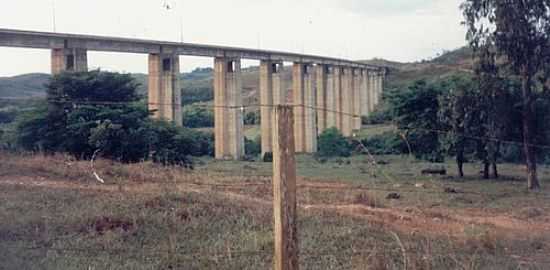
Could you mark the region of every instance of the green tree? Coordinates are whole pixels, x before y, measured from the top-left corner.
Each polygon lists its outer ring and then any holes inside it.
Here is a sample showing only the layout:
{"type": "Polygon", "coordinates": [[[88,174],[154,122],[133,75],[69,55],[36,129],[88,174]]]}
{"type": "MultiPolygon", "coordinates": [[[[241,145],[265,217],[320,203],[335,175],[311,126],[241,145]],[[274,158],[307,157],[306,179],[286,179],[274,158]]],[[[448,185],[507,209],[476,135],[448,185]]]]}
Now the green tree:
{"type": "Polygon", "coordinates": [[[325,130],[319,137],[318,144],[318,155],[322,157],[347,157],[351,155],[352,151],[352,146],[345,137],[341,134],[339,130],[333,127],[325,130]]]}
{"type": "Polygon", "coordinates": [[[548,91],[546,85],[548,81],[550,58],[550,1],[546,0],[519,0],[515,1],[503,0],[465,0],[461,6],[465,19],[465,23],[468,28],[467,38],[474,49],[487,46],[495,48],[496,54],[512,75],[518,76],[521,81],[522,97],[522,130],[525,158],[527,169],[527,183],[529,189],[538,189],[540,186],[537,175],[536,149],[533,145],[535,141],[536,105],[541,91],[548,91]]]}
{"type": "Polygon", "coordinates": [[[191,156],[213,156],[214,152],[214,140],[213,135],[182,127],[178,127],[165,121],[154,121],[152,125],[154,136],[151,142],[151,154],[153,161],[167,165],[182,165],[191,164],[191,156]]]}
{"type": "Polygon", "coordinates": [[[476,118],[479,117],[479,106],[477,92],[470,78],[455,77],[442,83],[444,87],[449,89],[439,97],[439,114],[442,126],[445,131],[450,131],[442,134],[443,146],[447,154],[455,156],[459,177],[464,177],[463,165],[467,160],[467,156],[471,151],[470,141],[466,135],[470,133],[476,118]]]}
{"type": "Polygon", "coordinates": [[[213,109],[200,106],[201,105],[190,105],[188,106],[184,106],[183,115],[183,126],[190,128],[214,127],[214,114],[213,109]]]}
{"type": "Polygon", "coordinates": [[[444,160],[443,152],[440,143],[438,131],[442,129],[438,114],[439,110],[439,98],[442,93],[442,89],[433,84],[428,84],[425,80],[420,80],[415,82],[406,89],[393,91],[388,97],[394,120],[399,129],[404,130],[407,138],[416,157],[422,159],[431,161],[440,162],[444,160]]]}
{"type": "Polygon", "coordinates": [[[148,159],[152,156],[153,161],[165,164],[189,164],[192,156],[213,155],[213,135],[185,128],[177,127],[172,123],[150,120],[150,113],[145,105],[139,101],[139,97],[136,93],[137,85],[129,75],[96,71],[91,72],[65,73],[53,77],[48,87],[48,108],[43,108],[27,113],[18,123],[19,144],[25,149],[35,151],[58,152],[67,152],[79,158],[88,158],[97,150],[104,157],[126,162],[135,162],[148,159]]]}

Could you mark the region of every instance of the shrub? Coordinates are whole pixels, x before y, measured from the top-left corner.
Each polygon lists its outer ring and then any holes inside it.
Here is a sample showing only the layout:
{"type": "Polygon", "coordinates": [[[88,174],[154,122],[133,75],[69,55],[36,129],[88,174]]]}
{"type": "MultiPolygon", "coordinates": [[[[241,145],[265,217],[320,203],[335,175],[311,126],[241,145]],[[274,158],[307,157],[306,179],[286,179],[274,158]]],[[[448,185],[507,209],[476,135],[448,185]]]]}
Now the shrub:
{"type": "Polygon", "coordinates": [[[318,145],[319,149],[317,155],[321,157],[346,157],[350,156],[352,151],[352,147],[346,138],[342,135],[338,129],[334,128],[329,128],[322,133],[319,138],[318,145]]]}
{"type": "Polygon", "coordinates": [[[389,110],[383,109],[377,109],[369,114],[369,116],[364,116],[361,118],[363,126],[364,125],[373,125],[386,123],[390,121],[391,121],[391,113],[389,110]]]}
{"type": "Polygon", "coordinates": [[[259,112],[255,111],[250,111],[245,114],[244,123],[246,125],[259,125],[260,123],[260,117],[261,119],[259,112]]]}
{"type": "Polygon", "coordinates": [[[185,106],[183,110],[183,126],[191,128],[212,127],[214,126],[214,114],[212,109],[194,105],[185,106]]]}
{"type": "Polygon", "coordinates": [[[260,154],[261,152],[261,136],[257,136],[254,140],[251,140],[245,137],[245,154],[249,156],[256,156],[260,154]]]}
{"type": "Polygon", "coordinates": [[[363,145],[369,150],[371,154],[378,155],[403,154],[407,154],[408,152],[407,144],[401,136],[395,132],[389,131],[382,134],[376,135],[369,138],[362,140],[363,145]]]}
{"type": "Polygon", "coordinates": [[[163,121],[156,121],[152,123],[152,128],[154,136],[151,146],[152,156],[153,161],[167,165],[179,165],[191,163],[191,156],[212,156],[214,147],[214,139],[212,135],[187,128],[178,127],[170,123],[163,121]]]}
{"type": "Polygon", "coordinates": [[[98,149],[102,156],[124,162],[135,162],[148,159],[152,156],[153,160],[165,164],[190,164],[189,156],[211,155],[213,151],[213,135],[175,126],[171,123],[150,120],[150,113],[144,104],[137,104],[136,85],[128,75],[91,71],[93,72],[65,73],[54,77],[48,87],[49,99],[53,101],[47,107],[41,107],[25,114],[17,123],[18,143],[24,150],[52,152],[67,152],[78,158],[88,158],[98,149]]]}
{"type": "Polygon", "coordinates": [[[17,115],[17,112],[12,110],[8,110],[10,111],[0,111],[0,124],[5,124],[10,123],[14,121],[17,115]]]}

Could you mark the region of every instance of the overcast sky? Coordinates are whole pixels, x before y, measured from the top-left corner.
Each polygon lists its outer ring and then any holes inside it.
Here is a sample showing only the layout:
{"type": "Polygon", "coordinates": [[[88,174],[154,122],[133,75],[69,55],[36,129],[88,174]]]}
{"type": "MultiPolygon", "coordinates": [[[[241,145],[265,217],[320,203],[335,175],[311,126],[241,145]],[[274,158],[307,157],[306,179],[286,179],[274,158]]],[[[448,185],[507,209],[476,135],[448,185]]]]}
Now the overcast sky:
{"type": "MultiPolygon", "coordinates": [[[[445,49],[454,49],[464,45],[465,29],[460,24],[462,18],[458,6],[462,0],[3,0],[0,16],[0,28],[45,31],[54,31],[54,8],[56,32],[143,38],[170,41],[180,41],[182,32],[184,42],[224,45],[298,52],[358,60],[377,57],[398,61],[415,61],[434,56],[445,49]]],[[[50,66],[49,51],[43,50],[0,48],[0,76],[5,76],[33,72],[49,72],[50,66]]],[[[126,72],[147,72],[147,57],[142,55],[89,52],[89,67],[126,72]]],[[[196,57],[181,57],[181,67],[185,72],[197,67],[212,66],[212,59],[196,57]]],[[[253,61],[245,61],[243,65],[258,64],[253,61]]]]}

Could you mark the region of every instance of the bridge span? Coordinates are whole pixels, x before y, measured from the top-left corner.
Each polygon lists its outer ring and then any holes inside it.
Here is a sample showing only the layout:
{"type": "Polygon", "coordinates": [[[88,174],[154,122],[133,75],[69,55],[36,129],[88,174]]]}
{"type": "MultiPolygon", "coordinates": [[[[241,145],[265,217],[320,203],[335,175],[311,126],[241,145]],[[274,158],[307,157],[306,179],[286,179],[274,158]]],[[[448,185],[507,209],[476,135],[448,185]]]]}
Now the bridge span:
{"type": "Polygon", "coordinates": [[[86,35],[0,29],[0,47],[38,48],[51,50],[51,71],[53,75],[63,72],[84,71],[88,70],[87,51],[95,51],[148,54],[148,95],[149,109],[154,111],[154,117],[182,124],[182,109],[179,76],[179,55],[213,57],[214,63],[215,158],[220,159],[239,159],[244,156],[244,147],[241,70],[241,59],[260,60],[260,86],[262,153],[272,152],[272,124],[273,106],[287,103],[281,75],[284,68],[284,62],[292,62],[292,104],[297,106],[294,109],[295,122],[294,131],[296,151],[300,153],[312,153],[317,151],[317,136],[327,128],[336,127],[346,136],[351,136],[354,130],[361,130],[361,116],[368,116],[379,102],[386,73],[385,68],[343,59],[303,54],[222,46],[86,35]]]}

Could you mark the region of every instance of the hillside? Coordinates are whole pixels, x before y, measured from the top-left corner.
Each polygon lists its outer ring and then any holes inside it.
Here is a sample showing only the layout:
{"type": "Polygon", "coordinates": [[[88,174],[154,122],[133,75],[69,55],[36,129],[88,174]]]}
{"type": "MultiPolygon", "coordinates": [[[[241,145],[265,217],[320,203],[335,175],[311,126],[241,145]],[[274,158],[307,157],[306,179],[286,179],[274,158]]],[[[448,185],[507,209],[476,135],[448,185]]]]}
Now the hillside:
{"type": "Polygon", "coordinates": [[[10,77],[0,77],[0,97],[7,98],[23,98],[44,97],[46,88],[45,89],[45,84],[49,81],[50,75],[46,74],[34,73],[10,77]]]}
{"type": "MultiPolygon", "coordinates": [[[[446,52],[434,59],[411,63],[403,63],[381,59],[374,59],[362,61],[369,64],[385,66],[389,68],[387,87],[392,88],[398,88],[406,86],[415,80],[422,79],[433,81],[460,73],[472,73],[471,49],[464,47],[456,50],[446,52]]],[[[51,75],[34,73],[10,77],[0,77],[0,98],[29,98],[45,96],[45,86],[51,75]]],[[[180,78],[182,83],[184,104],[212,100],[213,96],[212,89],[212,68],[198,68],[189,73],[182,73],[180,78]]],[[[250,67],[242,70],[244,97],[243,104],[254,104],[258,102],[259,98],[258,92],[259,82],[258,67],[250,67]]],[[[140,85],[139,92],[145,96],[147,87],[147,74],[136,73],[132,75],[140,85]]],[[[284,89],[291,89],[291,66],[286,66],[284,71],[285,83],[284,89]]]]}
{"type": "Polygon", "coordinates": [[[458,74],[471,74],[473,70],[472,50],[467,47],[463,47],[455,50],[445,52],[433,59],[410,63],[404,63],[396,62],[380,59],[365,60],[361,62],[377,65],[382,65],[389,68],[389,72],[387,80],[387,88],[400,88],[405,87],[416,80],[423,79],[431,82],[458,74]]]}

